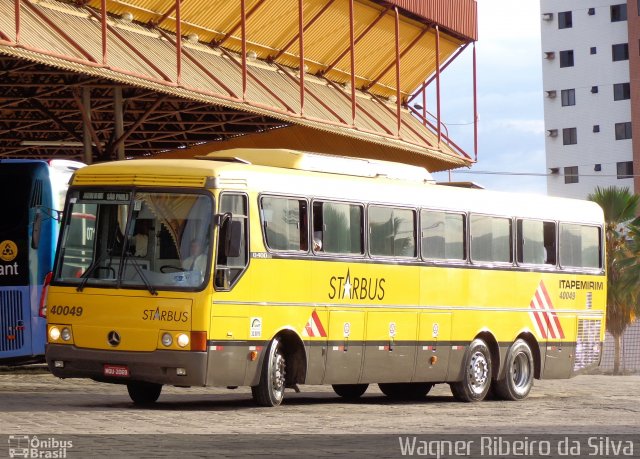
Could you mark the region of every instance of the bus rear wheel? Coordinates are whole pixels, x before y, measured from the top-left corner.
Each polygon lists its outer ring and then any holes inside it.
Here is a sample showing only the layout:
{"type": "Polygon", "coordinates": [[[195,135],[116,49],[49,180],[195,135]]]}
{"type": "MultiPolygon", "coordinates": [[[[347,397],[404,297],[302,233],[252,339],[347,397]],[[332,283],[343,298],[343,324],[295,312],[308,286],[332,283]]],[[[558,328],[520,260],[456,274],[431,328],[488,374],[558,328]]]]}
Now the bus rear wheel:
{"type": "Polygon", "coordinates": [[[497,397],[501,399],[514,401],[523,399],[527,397],[533,385],[534,371],[534,362],[532,353],[530,347],[524,340],[517,339],[508,351],[505,363],[506,368],[504,378],[495,382],[495,392],[497,397]]]}
{"type": "Polygon", "coordinates": [[[433,385],[429,383],[380,383],[378,385],[380,389],[387,397],[398,400],[417,400],[425,397],[431,389],[433,385]]]}
{"type": "Polygon", "coordinates": [[[489,391],[491,384],[492,371],[490,350],[484,341],[480,339],[475,339],[470,345],[464,358],[463,375],[462,381],[455,382],[450,384],[451,390],[455,398],[460,401],[467,402],[474,402],[483,400],[489,391]]]}
{"type": "Polygon", "coordinates": [[[127,389],[130,397],[134,404],[142,406],[152,404],[158,400],[163,386],[160,384],[145,382],[131,382],[127,384],[127,389]]]}
{"type": "Polygon", "coordinates": [[[282,345],[277,337],[271,343],[264,358],[262,370],[258,386],[252,386],[252,395],[255,402],[261,406],[273,407],[281,404],[284,398],[284,394],[286,383],[285,371],[286,367],[285,357],[282,349],[282,345]]]}
{"type": "Polygon", "coordinates": [[[343,398],[351,400],[357,399],[363,395],[366,391],[368,387],[368,384],[333,384],[332,387],[336,394],[343,398]]]}

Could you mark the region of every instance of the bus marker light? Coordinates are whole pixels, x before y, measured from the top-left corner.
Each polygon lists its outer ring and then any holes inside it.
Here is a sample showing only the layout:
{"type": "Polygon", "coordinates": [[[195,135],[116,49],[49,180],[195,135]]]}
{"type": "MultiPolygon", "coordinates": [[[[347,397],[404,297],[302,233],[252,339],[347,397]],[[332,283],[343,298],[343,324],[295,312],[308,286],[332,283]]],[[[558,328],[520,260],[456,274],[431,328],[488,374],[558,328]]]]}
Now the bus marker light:
{"type": "MultiPolygon", "coordinates": [[[[201,351],[203,352],[207,350],[207,331],[192,331],[190,339],[191,343],[190,349],[193,351],[201,351]]],[[[221,350],[222,346],[217,350],[221,350]]]]}
{"type": "Polygon", "coordinates": [[[171,346],[172,342],[173,344],[173,339],[170,333],[166,333],[166,332],[162,335],[162,339],[161,340],[163,345],[167,347],[171,346]]]}
{"type": "Polygon", "coordinates": [[[187,372],[185,368],[176,368],[176,375],[179,376],[186,376],[187,374],[187,372]]]}
{"type": "Polygon", "coordinates": [[[55,362],[54,360],[54,367],[57,368],[64,368],[64,361],[60,361],[56,360],[55,362]]]}
{"type": "Polygon", "coordinates": [[[249,360],[251,361],[255,361],[257,359],[258,353],[257,351],[251,351],[249,354],[249,360]]]}
{"type": "Polygon", "coordinates": [[[438,360],[438,357],[436,356],[432,356],[430,360],[432,365],[436,364],[438,360]]]}
{"type": "Polygon", "coordinates": [[[53,341],[57,341],[60,337],[60,330],[56,327],[54,326],[49,329],[49,338],[53,341]]]}
{"type": "Polygon", "coordinates": [[[63,328],[61,332],[61,336],[64,341],[69,341],[71,338],[71,332],[69,328],[65,327],[66,328],[63,328]]]}
{"type": "Polygon", "coordinates": [[[183,333],[182,333],[177,336],[177,343],[179,346],[184,348],[185,347],[189,344],[189,336],[183,333]]]}

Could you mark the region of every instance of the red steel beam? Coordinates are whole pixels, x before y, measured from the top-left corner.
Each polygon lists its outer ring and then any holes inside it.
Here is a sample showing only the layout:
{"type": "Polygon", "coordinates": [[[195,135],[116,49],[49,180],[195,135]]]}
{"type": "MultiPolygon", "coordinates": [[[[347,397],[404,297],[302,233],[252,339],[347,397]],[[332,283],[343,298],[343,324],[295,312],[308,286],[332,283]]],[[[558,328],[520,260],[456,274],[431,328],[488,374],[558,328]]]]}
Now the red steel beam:
{"type": "Polygon", "coordinates": [[[300,115],[304,117],[305,89],[305,74],[304,43],[304,29],[303,0],[298,0],[299,32],[299,72],[300,76],[299,80],[300,102],[300,115]]]}
{"type": "Polygon", "coordinates": [[[154,26],[158,26],[159,25],[166,20],[169,16],[171,14],[175,11],[177,3],[181,3],[182,0],[177,0],[175,4],[170,7],[157,21],[151,21],[150,25],[154,26]]]}
{"type": "Polygon", "coordinates": [[[175,0],[176,26],[176,39],[175,43],[176,53],[176,81],[179,86],[181,84],[182,70],[182,43],[181,20],[181,0],[175,0]]]}
{"type": "Polygon", "coordinates": [[[478,119],[477,96],[477,71],[476,52],[475,41],[473,47],[473,96],[474,118],[474,159],[477,163],[478,151],[478,119]]]}
{"type": "MultiPolygon", "coordinates": [[[[400,27],[399,12],[397,7],[395,7],[395,47],[396,89],[396,110],[397,132],[397,137],[400,138],[400,133],[402,125],[401,112],[401,100],[400,77],[400,62],[402,55],[400,51],[400,46],[399,42],[400,38],[400,27]]],[[[408,49],[417,41],[414,40],[408,49]]]]}
{"type": "MultiPolygon", "coordinates": [[[[422,38],[429,30],[428,26],[420,32],[412,41],[399,55],[400,59],[404,57],[422,38]]],[[[366,89],[369,89],[379,82],[379,80],[383,77],[393,68],[396,63],[392,62],[370,83],[367,85],[366,89]]],[[[398,58],[398,54],[396,54],[396,59],[398,58]]]]}
{"type": "MultiPolygon", "coordinates": [[[[357,45],[358,42],[367,35],[370,30],[385,16],[389,9],[387,6],[376,18],[372,23],[368,25],[366,29],[354,40],[354,45],[357,45]]],[[[325,74],[332,70],[346,55],[352,48],[348,47],[326,68],[321,71],[321,74],[325,74]]]]}
{"type": "Polygon", "coordinates": [[[246,101],[247,85],[247,77],[248,69],[247,71],[246,52],[246,0],[241,0],[241,45],[242,73],[242,99],[246,101]]]}
{"type": "MultiPolygon", "coordinates": [[[[236,23],[229,32],[227,32],[223,38],[218,41],[213,42],[216,46],[220,46],[230,38],[239,28],[244,27],[243,24],[247,20],[252,16],[265,1],[266,0],[258,0],[250,10],[244,14],[241,15],[241,20],[236,23]]],[[[244,3],[241,8],[243,9],[245,8],[244,3]]]]}
{"type": "Polygon", "coordinates": [[[15,42],[17,45],[20,41],[21,23],[21,13],[20,15],[21,7],[21,0],[15,0],[14,4],[15,8],[15,42]]]}
{"type": "Polygon", "coordinates": [[[88,129],[92,140],[95,145],[97,151],[99,156],[102,156],[102,149],[100,145],[100,141],[94,128],[92,123],[90,114],[85,109],[84,105],[75,91],[73,91],[72,95],[77,106],[81,114],[84,124],[88,129]]]}
{"type": "Polygon", "coordinates": [[[351,81],[351,94],[352,116],[352,124],[355,125],[356,121],[356,111],[357,107],[355,81],[355,54],[354,31],[354,0],[349,0],[349,22],[350,44],[350,59],[351,81]]]}
{"type": "Polygon", "coordinates": [[[88,60],[97,64],[97,60],[86,50],[81,46],[74,40],[56,24],[49,18],[41,12],[38,8],[34,6],[28,1],[24,3],[30,10],[44,22],[61,36],[74,48],[88,60]]]}
{"type": "MultiPolygon", "coordinates": [[[[303,28],[303,32],[306,32],[324,13],[336,0],[329,0],[321,9],[303,28]]],[[[298,39],[298,36],[296,35],[274,56],[270,56],[268,60],[274,61],[281,57],[298,39]]]]}
{"type": "Polygon", "coordinates": [[[111,148],[115,151],[119,145],[119,144],[123,142],[145,121],[147,117],[151,115],[155,109],[167,99],[168,95],[162,95],[151,105],[130,128],[112,143],[111,148]]]}
{"type": "Polygon", "coordinates": [[[436,26],[436,100],[437,108],[436,112],[437,116],[437,123],[438,145],[441,141],[441,118],[440,83],[440,39],[439,26],[436,26]]]}
{"type": "MultiPolygon", "coordinates": [[[[444,71],[466,48],[469,45],[466,42],[462,47],[458,49],[454,55],[450,57],[448,61],[444,64],[440,70],[440,72],[444,71]]],[[[408,99],[408,103],[414,100],[420,92],[424,89],[435,79],[435,75],[423,83],[419,89],[408,99]]]]}
{"type": "Polygon", "coordinates": [[[101,25],[101,31],[102,53],[102,65],[107,66],[108,61],[107,32],[107,15],[106,0],[101,0],[101,17],[100,21],[101,25]]]}
{"type": "MultiPolygon", "coordinates": [[[[424,142],[429,146],[433,146],[431,142],[412,126],[407,123],[403,120],[401,120],[402,125],[403,125],[417,136],[424,142]]],[[[393,117],[397,117],[397,113],[396,113],[387,106],[385,102],[380,99],[379,97],[374,94],[371,94],[372,98],[380,104],[383,108],[385,110],[393,117]]],[[[401,140],[405,140],[399,137],[397,137],[401,140]]]]}
{"type": "MultiPolygon", "coordinates": [[[[442,137],[447,145],[454,147],[461,155],[468,159],[472,159],[470,155],[468,154],[452,140],[445,134],[443,132],[442,137]]],[[[413,106],[409,106],[409,109],[420,119],[424,122],[426,126],[430,127],[431,129],[436,130],[436,126],[430,122],[426,118],[422,118],[422,116],[413,106]]]]}

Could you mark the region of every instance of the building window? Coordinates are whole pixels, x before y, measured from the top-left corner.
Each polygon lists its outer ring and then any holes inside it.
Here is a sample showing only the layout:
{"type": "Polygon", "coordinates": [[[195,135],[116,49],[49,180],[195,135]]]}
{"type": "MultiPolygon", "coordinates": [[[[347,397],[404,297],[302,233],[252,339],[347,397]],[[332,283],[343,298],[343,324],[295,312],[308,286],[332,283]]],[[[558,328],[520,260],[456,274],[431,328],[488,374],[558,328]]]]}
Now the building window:
{"type": "Polygon", "coordinates": [[[599,133],[600,131],[600,126],[598,125],[594,125],[593,128],[593,132],[595,133],[599,133]]]}
{"type": "Polygon", "coordinates": [[[598,93],[598,86],[592,86],[591,89],[591,93],[595,94],[598,93]]]}
{"type": "Polygon", "coordinates": [[[578,168],[578,166],[572,166],[570,167],[564,167],[564,172],[565,184],[579,183],[578,168]]]}
{"type": "Polygon", "coordinates": [[[621,123],[615,123],[615,136],[616,140],[623,140],[632,138],[632,133],[631,122],[625,122],[621,123]]]}
{"type": "Polygon", "coordinates": [[[574,54],[573,50],[566,50],[564,51],[560,51],[560,66],[561,68],[574,66],[574,54]]]}
{"type": "Polygon", "coordinates": [[[597,52],[597,48],[595,47],[591,47],[590,49],[590,53],[591,55],[595,55],[597,52]]]}
{"type": "Polygon", "coordinates": [[[633,178],[633,161],[627,161],[623,162],[617,162],[617,178],[620,179],[633,178]]]}
{"type": "Polygon", "coordinates": [[[574,128],[564,128],[563,131],[563,145],[570,145],[577,144],[577,128],[573,127],[574,128]]]}
{"type": "MultiPolygon", "coordinates": [[[[588,9],[588,15],[595,15],[595,7],[594,9],[593,7],[588,9]]],[[[640,0],[639,1],[640,3],[640,0]]]]}
{"type": "Polygon", "coordinates": [[[630,99],[630,83],[620,83],[618,84],[614,84],[613,87],[614,97],[614,101],[630,99]]]}
{"type": "Polygon", "coordinates": [[[575,105],[575,89],[567,89],[561,91],[561,105],[564,106],[571,106],[575,105]]]}
{"type": "Polygon", "coordinates": [[[623,43],[621,44],[616,44],[612,45],[612,60],[615,61],[629,60],[628,43],[623,43]]]}
{"type": "Polygon", "coordinates": [[[571,11],[567,11],[565,12],[559,12],[558,15],[558,28],[560,29],[571,28],[572,26],[572,13],[571,11]]]}
{"type": "Polygon", "coordinates": [[[610,5],[611,22],[627,21],[627,7],[626,3],[624,4],[610,5]]]}

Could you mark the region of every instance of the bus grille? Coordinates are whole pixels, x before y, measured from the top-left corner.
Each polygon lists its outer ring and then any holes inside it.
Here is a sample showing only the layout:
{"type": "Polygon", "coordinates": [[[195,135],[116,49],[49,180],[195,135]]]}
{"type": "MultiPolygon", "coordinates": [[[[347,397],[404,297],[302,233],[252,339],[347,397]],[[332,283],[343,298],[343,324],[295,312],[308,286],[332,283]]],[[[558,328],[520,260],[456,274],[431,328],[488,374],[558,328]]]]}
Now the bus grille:
{"type": "Polygon", "coordinates": [[[21,349],[24,345],[25,327],[29,324],[25,324],[22,306],[22,293],[18,290],[4,290],[0,292],[0,351],[11,351],[21,349]]]}
{"type": "Polygon", "coordinates": [[[601,323],[601,319],[578,319],[578,326],[576,348],[574,366],[574,372],[599,363],[601,354],[601,345],[600,341],[601,323]]]}

